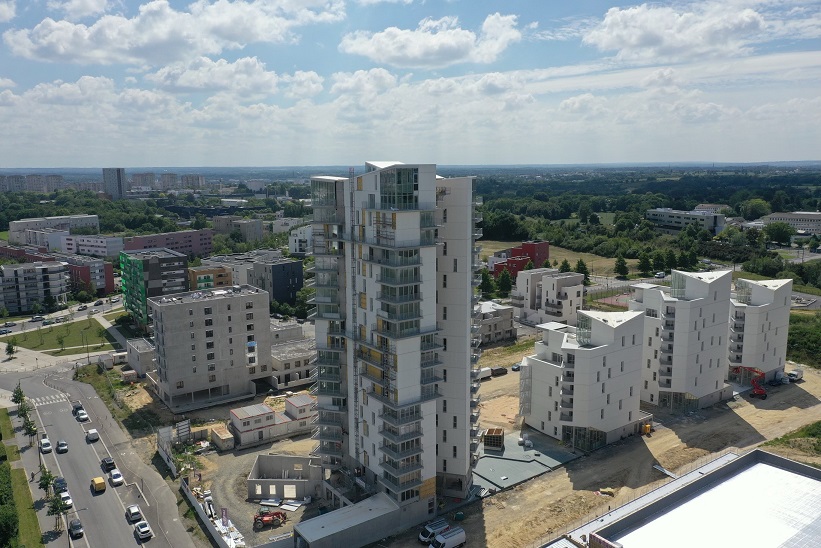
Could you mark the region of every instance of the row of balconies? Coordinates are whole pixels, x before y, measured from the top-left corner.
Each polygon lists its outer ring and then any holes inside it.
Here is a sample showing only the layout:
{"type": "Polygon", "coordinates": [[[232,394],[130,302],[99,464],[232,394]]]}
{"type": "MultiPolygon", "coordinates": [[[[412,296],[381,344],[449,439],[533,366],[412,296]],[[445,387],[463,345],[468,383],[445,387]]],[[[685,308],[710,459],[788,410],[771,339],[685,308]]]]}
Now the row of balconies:
{"type": "Polygon", "coordinates": [[[379,447],[379,450],[392,459],[399,460],[413,456],[422,454],[423,450],[421,443],[411,444],[405,444],[405,447],[401,444],[382,443],[379,447]]]}
{"type": "Polygon", "coordinates": [[[423,437],[423,434],[421,426],[417,425],[417,427],[411,430],[402,431],[396,430],[389,427],[383,426],[379,429],[379,434],[387,440],[395,444],[400,444],[404,442],[423,437]]]}
{"type": "MultiPolygon", "coordinates": [[[[413,460],[411,461],[405,461],[397,463],[395,461],[383,460],[378,463],[384,470],[393,475],[404,475],[419,470],[423,468],[421,462],[413,460]]],[[[409,482],[404,482],[396,485],[403,485],[409,482]]],[[[414,481],[413,479],[408,481],[414,481]]]]}
{"type": "Polygon", "coordinates": [[[422,485],[422,481],[421,478],[414,478],[406,480],[401,480],[388,476],[384,475],[378,479],[389,489],[397,493],[418,487],[422,485]]]}

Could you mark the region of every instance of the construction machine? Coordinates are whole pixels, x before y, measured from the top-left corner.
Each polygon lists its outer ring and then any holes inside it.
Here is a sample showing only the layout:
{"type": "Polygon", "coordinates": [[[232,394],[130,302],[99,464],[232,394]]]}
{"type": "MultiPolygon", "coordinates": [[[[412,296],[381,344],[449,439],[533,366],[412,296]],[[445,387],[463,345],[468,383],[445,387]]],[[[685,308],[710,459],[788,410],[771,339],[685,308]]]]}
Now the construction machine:
{"type": "Polygon", "coordinates": [[[731,367],[732,372],[735,374],[739,374],[743,370],[749,371],[753,375],[750,381],[752,388],[750,396],[754,398],[758,397],[764,401],[767,397],[767,392],[763,385],[763,382],[766,374],[758,368],[742,366],[731,367]]]}
{"type": "Polygon", "coordinates": [[[287,515],[282,511],[275,510],[265,507],[261,507],[254,516],[254,523],[253,528],[256,530],[260,530],[267,526],[279,527],[287,521],[287,515]]]}

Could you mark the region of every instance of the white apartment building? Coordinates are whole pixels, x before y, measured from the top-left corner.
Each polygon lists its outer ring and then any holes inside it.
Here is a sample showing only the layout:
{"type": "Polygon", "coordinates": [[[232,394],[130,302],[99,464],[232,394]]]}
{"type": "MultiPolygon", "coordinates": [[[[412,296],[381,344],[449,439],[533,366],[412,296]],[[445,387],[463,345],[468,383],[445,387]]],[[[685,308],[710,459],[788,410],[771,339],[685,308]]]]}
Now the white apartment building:
{"type": "Polygon", "coordinates": [[[780,212],[772,213],[761,218],[760,220],[765,226],[775,222],[783,222],[788,224],[796,230],[810,235],[821,234],[821,212],[807,212],[798,211],[794,212],[780,212]]]}
{"type": "Polygon", "coordinates": [[[351,503],[351,497],[383,492],[403,508],[401,520],[406,527],[436,514],[437,496],[466,497],[472,484],[472,466],[478,450],[478,400],[471,393],[471,381],[478,373],[471,364],[478,359],[478,338],[471,339],[474,288],[480,282],[478,252],[472,177],[448,179],[436,177],[435,165],[369,161],[364,175],[349,178],[315,177],[311,179],[314,216],[313,245],[316,294],[314,298],[318,381],[312,391],[318,398],[317,453],[325,468],[354,478],[360,494],[326,483],[325,498],[351,503]]]}
{"type": "Polygon", "coordinates": [[[61,248],[63,252],[68,253],[94,256],[103,258],[112,257],[118,257],[120,252],[124,250],[124,245],[123,238],[118,236],[88,235],[63,235],[61,238],[61,248]]]}
{"type": "Polygon", "coordinates": [[[4,308],[12,315],[31,312],[35,304],[45,307],[50,304],[55,305],[66,304],[69,290],[69,278],[68,267],[63,263],[54,261],[0,265],[0,308],[4,308]]]}
{"type": "Polygon", "coordinates": [[[221,266],[226,266],[230,267],[234,284],[248,284],[253,274],[254,264],[258,262],[271,262],[281,258],[283,253],[279,250],[265,249],[259,249],[245,253],[241,253],[226,255],[215,255],[202,260],[202,265],[221,266]]]}
{"type": "Polygon", "coordinates": [[[703,203],[696,206],[693,211],[699,212],[703,212],[713,214],[717,214],[724,210],[732,209],[728,204],[723,204],[703,203]]]}
{"type": "Polygon", "coordinates": [[[490,301],[483,301],[474,307],[474,315],[480,328],[478,335],[480,337],[482,346],[516,338],[516,330],[513,323],[514,313],[514,307],[500,304],[490,301]]]}
{"type": "Polygon", "coordinates": [[[674,210],[670,208],[657,208],[646,211],[646,218],[654,224],[660,232],[670,234],[676,234],[691,224],[697,224],[700,229],[706,230],[715,235],[721,232],[724,228],[726,220],[723,214],[712,213],[708,211],[686,211],[674,210]]]}
{"type": "Polygon", "coordinates": [[[739,278],[736,282],[736,291],[730,302],[729,333],[728,347],[729,353],[729,363],[728,380],[749,385],[751,378],[762,373],[766,376],[764,380],[771,380],[784,371],[786,357],[792,285],[792,279],[754,281],[739,278]]]}
{"type": "Polygon", "coordinates": [[[9,222],[9,243],[17,245],[26,245],[26,230],[54,229],[67,230],[71,231],[78,228],[90,228],[99,233],[99,219],[97,215],[78,214],[80,215],[72,215],[38,218],[29,218],[9,222]]]}
{"type": "Polygon", "coordinates": [[[643,315],[641,311],[619,312],[604,312],[584,311],[579,314],[577,328],[552,321],[538,326],[542,331],[542,340],[535,343],[535,354],[523,360],[520,381],[520,410],[526,424],[548,435],[585,451],[590,451],[627,436],[640,433],[640,427],[652,418],[640,410],[639,387],[641,379],[641,363],[643,332],[643,315]]]}
{"type": "Polygon", "coordinates": [[[643,343],[641,401],[675,410],[691,410],[706,407],[732,396],[732,390],[725,383],[728,370],[727,347],[732,271],[720,271],[691,273],[673,270],[670,288],[649,283],[633,284],[634,294],[629,303],[630,310],[642,311],[645,315],[643,343]]]}
{"type": "Polygon", "coordinates": [[[62,251],[62,238],[70,234],[68,230],[64,229],[44,228],[40,229],[25,229],[25,245],[28,245],[40,248],[45,248],[50,251],[62,251]]]}
{"type": "Polygon", "coordinates": [[[154,337],[156,349],[156,372],[149,375],[155,383],[160,398],[172,409],[196,409],[257,394],[256,381],[263,380],[267,386],[271,385],[271,334],[268,315],[269,299],[268,292],[246,285],[223,290],[198,291],[148,299],[148,306],[154,322],[154,337]]]}
{"type": "Polygon", "coordinates": [[[310,252],[313,246],[313,241],[312,237],[313,229],[313,225],[306,225],[293,229],[289,234],[289,252],[293,255],[303,255],[310,252]]]}
{"type": "Polygon", "coordinates": [[[529,270],[520,271],[517,275],[515,287],[511,294],[511,305],[519,309],[515,314],[520,322],[532,325],[551,322],[557,322],[569,325],[576,325],[578,312],[582,307],[584,296],[584,274],[572,272],[561,273],[558,269],[548,268],[537,268],[529,270]]]}

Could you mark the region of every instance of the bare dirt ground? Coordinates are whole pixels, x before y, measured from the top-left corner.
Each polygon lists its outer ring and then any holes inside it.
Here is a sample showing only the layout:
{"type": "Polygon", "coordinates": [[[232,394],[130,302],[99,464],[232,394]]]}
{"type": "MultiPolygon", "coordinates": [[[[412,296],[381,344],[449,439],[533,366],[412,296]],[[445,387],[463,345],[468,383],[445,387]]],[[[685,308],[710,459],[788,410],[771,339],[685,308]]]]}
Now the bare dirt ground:
{"type": "MultiPolygon", "coordinates": [[[[657,463],[670,470],[686,471],[709,460],[714,453],[734,448],[745,450],[807,424],[821,419],[821,373],[807,369],[803,382],[771,388],[768,399],[763,401],[741,397],[688,416],[671,416],[662,412],[655,414],[662,424],[650,437],[633,437],[573,461],[563,468],[464,508],[465,518],[462,523],[473,546],[485,546],[519,548],[540,545],[591,518],[641,495],[670,479],[651,467],[657,463]],[[599,496],[594,492],[603,487],[612,487],[617,491],[614,498],[599,496]]],[[[508,417],[493,417],[493,413],[510,413],[515,392],[493,399],[483,399],[482,423],[503,425],[508,417]]],[[[483,384],[480,391],[484,398],[508,389],[518,390],[518,374],[512,372],[483,384]]],[[[392,548],[418,546],[417,531],[411,531],[381,544],[392,548]]],[[[804,456],[800,449],[785,447],[767,447],[771,451],[806,462],[821,463],[821,458],[804,456]]]]}

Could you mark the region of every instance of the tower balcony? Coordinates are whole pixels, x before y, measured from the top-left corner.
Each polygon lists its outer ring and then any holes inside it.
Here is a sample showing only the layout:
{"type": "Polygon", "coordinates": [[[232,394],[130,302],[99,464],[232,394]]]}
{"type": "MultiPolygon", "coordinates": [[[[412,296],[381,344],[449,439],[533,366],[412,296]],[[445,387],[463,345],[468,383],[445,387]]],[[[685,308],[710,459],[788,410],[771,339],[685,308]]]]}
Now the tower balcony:
{"type": "Polygon", "coordinates": [[[421,462],[414,461],[402,463],[397,463],[387,460],[383,460],[378,463],[385,471],[395,476],[399,476],[423,469],[421,462]]]}
{"type": "Polygon", "coordinates": [[[399,493],[406,490],[421,486],[423,482],[420,478],[415,478],[407,480],[401,480],[390,477],[382,476],[379,479],[387,488],[394,492],[399,493]]]}
{"type": "Polygon", "coordinates": [[[403,431],[400,429],[395,429],[383,426],[379,430],[379,434],[384,438],[394,444],[400,444],[404,442],[423,437],[421,426],[411,430],[403,431]]]}
{"type": "Polygon", "coordinates": [[[399,445],[394,446],[384,443],[377,448],[388,457],[395,460],[399,460],[421,454],[423,453],[423,448],[421,443],[411,445],[408,447],[403,448],[399,445]]]}
{"type": "Polygon", "coordinates": [[[311,451],[311,455],[324,456],[337,457],[341,458],[343,454],[340,442],[326,442],[322,441],[314,446],[311,451]]]}

